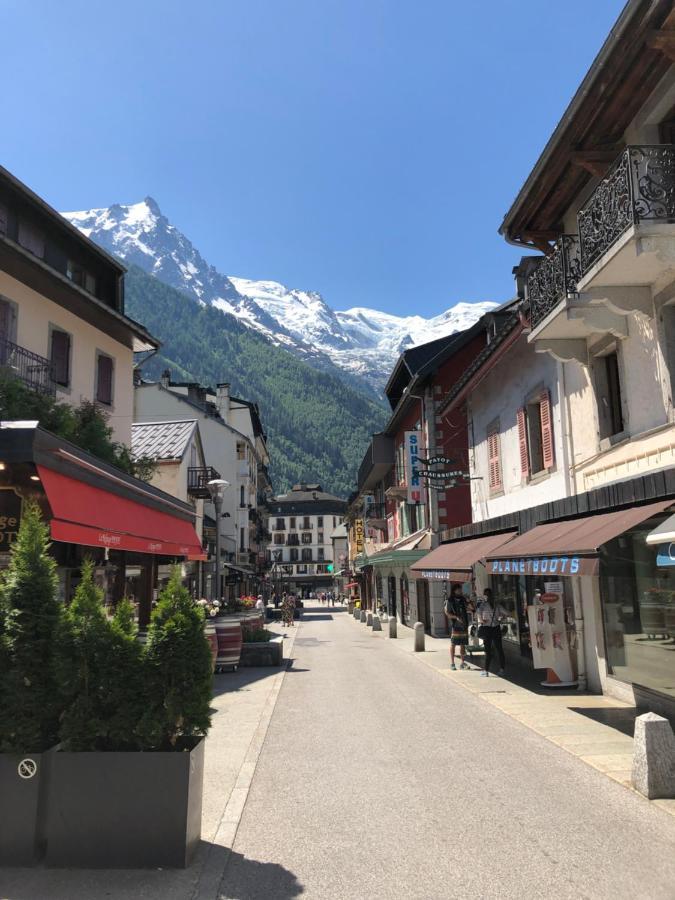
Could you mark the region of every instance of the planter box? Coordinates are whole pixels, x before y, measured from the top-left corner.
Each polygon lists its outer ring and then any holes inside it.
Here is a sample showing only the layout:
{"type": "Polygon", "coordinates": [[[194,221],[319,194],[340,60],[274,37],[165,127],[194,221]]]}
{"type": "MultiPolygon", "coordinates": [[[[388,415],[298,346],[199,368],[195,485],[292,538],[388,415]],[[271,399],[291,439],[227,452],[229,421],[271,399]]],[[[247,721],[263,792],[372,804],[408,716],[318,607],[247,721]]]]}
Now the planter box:
{"type": "Polygon", "coordinates": [[[203,739],[189,752],[57,752],[53,754],[49,783],[46,865],[56,867],[105,868],[183,868],[188,865],[201,837],[204,743],[203,739]]]}
{"type": "Polygon", "coordinates": [[[54,754],[51,750],[44,753],[24,754],[0,754],[0,865],[29,866],[38,862],[44,854],[46,841],[45,829],[46,807],[51,761],[54,754]]]}
{"type": "Polygon", "coordinates": [[[266,666],[281,666],[283,663],[283,638],[279,635],[268,641],[243,643],[240,664],[241,667],[249,666],[253,667],[266,666]]]}

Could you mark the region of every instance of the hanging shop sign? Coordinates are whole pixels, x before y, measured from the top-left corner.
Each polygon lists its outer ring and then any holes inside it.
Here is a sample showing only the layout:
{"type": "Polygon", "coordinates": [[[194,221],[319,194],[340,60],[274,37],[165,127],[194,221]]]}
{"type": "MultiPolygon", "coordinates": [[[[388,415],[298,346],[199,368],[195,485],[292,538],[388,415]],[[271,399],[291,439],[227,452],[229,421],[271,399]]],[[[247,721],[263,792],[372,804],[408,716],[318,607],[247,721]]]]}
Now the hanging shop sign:
{"type": "Polygon", "coordinates": [[[421,432],[417,431],[406,431],[404,435],[404,460],[405,476],[407,488],[407,502],[410,504],[420,504],[422,501],[422,486],[419,468],[420,454],[424,452],[421,443],[421,432]]]}
{"type": "Polygon", "coordinates": [[[365,532],[363,519],[357,518],[354,522],[354,532],[355,550],[357,555],[362,554],[364,550],[365,532]]]}
{"type": "Polygon", "coordinates": [[[442,490],[456,486],[458,481],[462,483],[470,481],[470,474],[467,470],[458,468],[456,460],[443,456],[434,456],[426,459],[418,457],[418,463],[422,465],[418,470],[419,477],[426,480],[431,487],[442,490]],[[449,465],[455,467],[449,469],[449,465]]]}
{"type": "Polygon", "coordinates": [[[16,492],[14,488],[8,487],[0,489],[0,551],[6,552],[16,540],[21,520],[22,506],[22,497],[16,492]]]}
{"type": "Polygon", "coordinates": [[[660,544],[657,553],[657,566],[664,567],[675,566],[675,542],[660,544]]]}
{"type": "Polygon", "coordinates": [[[541,557],[532,558],[492,559],[488,561],[487,566],[489,574],[536,575],[576,576],[597,574],[599,565],[597,557],[562,556],[549,558],[541,557]]]}

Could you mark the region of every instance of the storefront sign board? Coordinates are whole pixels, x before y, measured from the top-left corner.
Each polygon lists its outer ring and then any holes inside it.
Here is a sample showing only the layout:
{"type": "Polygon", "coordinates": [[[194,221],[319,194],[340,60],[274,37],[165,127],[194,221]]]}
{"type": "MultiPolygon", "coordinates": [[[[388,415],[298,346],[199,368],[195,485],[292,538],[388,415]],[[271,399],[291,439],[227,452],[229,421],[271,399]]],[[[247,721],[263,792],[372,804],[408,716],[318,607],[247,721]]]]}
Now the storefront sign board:
{"type": "Polygon", "coordinates": [[[502,559],[490,559],[487,563],[488,572],[492,574],[573,576],[594,575],[598,574],[599,562],[597,557],[562,556],[549,558],[545,557],[502,559]]]}
{"type": "Polygon", "coordinates": [[[421,443],[421,432],[417,431],[407,431],[404,435],[404,456],[405,474],[407,489],[407,502],[411,504],[418,504],[422,502],[422,486],[420,472],[420,454],[424,453],[421,443]]]}

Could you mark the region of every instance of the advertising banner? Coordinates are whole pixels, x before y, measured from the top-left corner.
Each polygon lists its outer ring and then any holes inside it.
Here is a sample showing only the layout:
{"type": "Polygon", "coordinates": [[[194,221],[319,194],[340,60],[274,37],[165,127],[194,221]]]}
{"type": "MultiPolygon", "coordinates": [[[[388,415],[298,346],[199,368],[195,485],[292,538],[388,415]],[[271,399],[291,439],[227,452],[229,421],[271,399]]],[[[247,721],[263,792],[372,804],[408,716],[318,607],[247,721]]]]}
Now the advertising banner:
{"type": "Polygon", "coordinates": [[[420,463],[419,458],[424,452],[421,442],[422,435],[420,431],[407,431],[404,435],[404,455],[405,477],[407,488],[407,503],[412,504],[420,504],[422,500],[422,482],[420,474],[420,463]]]}

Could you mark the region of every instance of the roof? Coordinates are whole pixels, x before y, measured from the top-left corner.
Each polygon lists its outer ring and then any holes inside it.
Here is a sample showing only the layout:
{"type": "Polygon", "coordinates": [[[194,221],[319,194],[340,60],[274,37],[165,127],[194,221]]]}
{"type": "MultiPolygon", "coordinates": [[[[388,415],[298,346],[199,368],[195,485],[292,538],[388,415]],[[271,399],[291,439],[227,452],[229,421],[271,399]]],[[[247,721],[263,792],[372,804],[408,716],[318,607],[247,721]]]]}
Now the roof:
{"type": "Polygon", "coordinates": [[[148,457],[153,459],[170,460],[181,460],[197,427],[196,419],[195,420],[174,421],[147,423],[133,423],[132,428],[132,452],[135,457],[148,457]]]}
{"type": "Polygon", "coordinates": [[[285,494],[276,497],[270,501],[270,506],[280,503],[310,502],[325,501],[337,501],[346,505],[346,501],[336,496],[322,490],[318,484],[314,490],[312,485],[302,485],[304,489],[296,490],[295,488],[285,494]]]}
{"type": "Polygon", "coordinates": [[[330,535],[331,540],[335,539],[348,538],[348,530],[346,524],[341,524],[334,529],[330,535]]]}

